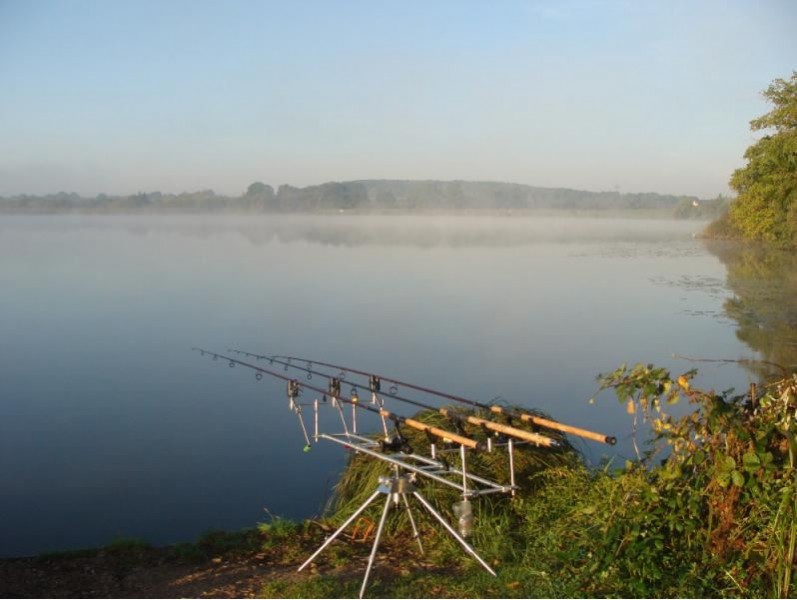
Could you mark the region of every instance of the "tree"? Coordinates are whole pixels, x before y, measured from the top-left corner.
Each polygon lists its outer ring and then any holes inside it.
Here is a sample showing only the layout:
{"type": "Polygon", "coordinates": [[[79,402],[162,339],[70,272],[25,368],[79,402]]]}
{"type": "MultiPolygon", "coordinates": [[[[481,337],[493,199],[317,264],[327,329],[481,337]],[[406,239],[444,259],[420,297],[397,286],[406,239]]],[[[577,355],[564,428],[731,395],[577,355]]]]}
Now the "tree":
{"type": "Polygon", "coordinates": [[[270,191],[273,195],[273,188],[259,181],[257,181],[249,185],[245,194],[247,196],[255,196],[263,194],[266,194],[270,191]]]}
{"type": "Polygon", "coordinates": [[[730,220],[745,238],[781,243],[785,245],[797,245],[797,71],[794,71],[790,80],[777,79],[763,92],[763,96],[774,106],[773,110],[750,123],[752,131],[766,130],[770,132],[748,148],[744,156],[748,163],[733,173],[729,184],[738,194],[736,202],[730,208],[730,220]]]}
{"type": "Polygon", "coordinates": [[[240,199],[239,205],[246,210],[257,212],[273,210],[278,209],[274,192],[273,187],[258,181],[253,183],[248,187],[246,192],[240,199]]]}

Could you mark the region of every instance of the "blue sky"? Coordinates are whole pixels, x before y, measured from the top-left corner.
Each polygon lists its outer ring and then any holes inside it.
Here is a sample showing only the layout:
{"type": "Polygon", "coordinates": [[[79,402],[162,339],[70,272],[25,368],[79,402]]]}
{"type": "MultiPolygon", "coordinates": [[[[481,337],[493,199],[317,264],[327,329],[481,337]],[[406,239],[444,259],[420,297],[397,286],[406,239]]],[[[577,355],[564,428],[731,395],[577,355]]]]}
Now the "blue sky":
{"type": "Polygon", "coordinates": [[[0,194],[76,191],[83,194],[210,189],[237,194],[255,179],[274,185],[309,185],[326,181],[373,178],[495,180],[595,190],[652,191],[712,196],[727,191],[727,180],[753,138],[747,122],[768,109],[759,93],[776,77],[789,77],[797,65],[797,2],[751,2],[376,2],[28,1],[0,0],[0,194]]]}

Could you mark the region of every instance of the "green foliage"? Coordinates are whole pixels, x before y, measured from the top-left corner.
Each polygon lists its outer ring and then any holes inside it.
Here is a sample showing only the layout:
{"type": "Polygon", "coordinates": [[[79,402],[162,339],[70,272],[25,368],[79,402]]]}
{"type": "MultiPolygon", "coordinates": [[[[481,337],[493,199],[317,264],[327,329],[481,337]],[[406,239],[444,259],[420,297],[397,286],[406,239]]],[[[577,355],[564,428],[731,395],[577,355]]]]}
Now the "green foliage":
{"type": "Polygon", "coordinates": [[[276,547],[300,533],[302,529],[301,524],[285,519],[279,517],[275,517],[268,523],[262,523],[258,525],[258,529],[261,547],[267,549],[276,547]]]}
{"type": "Polygon", "coordinates": [[[730,204],[730,200],[721,194],[717,198],[710,200],[698,201],[698,200],[685,197],[680,199],[673,210],[672,216],[677,219],[682,219],[705,220],[721,218],[728,211],[730,204]]]}
{"type": "Polygon", "coordinates": [[[732,219],[728,210],[721,214],[704,229],[702,233],[702,237],[712,240],[739,240],[742,236],[741,231],[737,228],[732,219]]]}
{"type": "Polygon", "coordinates": [[[736,202],[731,206],[730,215],[734,226],[739,229],[745,238],[789,245],[797,245],[797,71],[794,71],[790,80],[776,79],[762,94],[774,106],[770,112],[750,122],[752,131],[769,130],[771,131],[748,148],[745,154],[747,164],[733,173],[729,185],[739,193],[736,202]]]}
{"type": "Polygon", "coordinates": [[[611,516],[622,515],[617,531],[605,530],[616,550],[606,568],[619,569],[622,579],[633,577],[639,593],[649,595],[667,590],[669,573],[680,572],[693,574],[694,592],[789,597],[794,561],[794,546],[797,541],[797,482],[795,464],[797,457],[795,410],[797,406],[797,376],[788,377],[769,386],[760,398],[722,395],[691,388],[692,371],[673,380],[666,370],[639,365],[630,369],[624,366],[601,378],[602,387],[615,389],[618,400],[640,411],[655,433],[645,463],[631,465],[628,472],[614,479],[612,487],[623,492],[619,509],[611,508],[611,516]],[[686,400],[696,407],[694,411],[677,418],[665,413],[664,405],[686,400]],[[655,467],[650,460],[664,450],[670,453],[655,467]]]}

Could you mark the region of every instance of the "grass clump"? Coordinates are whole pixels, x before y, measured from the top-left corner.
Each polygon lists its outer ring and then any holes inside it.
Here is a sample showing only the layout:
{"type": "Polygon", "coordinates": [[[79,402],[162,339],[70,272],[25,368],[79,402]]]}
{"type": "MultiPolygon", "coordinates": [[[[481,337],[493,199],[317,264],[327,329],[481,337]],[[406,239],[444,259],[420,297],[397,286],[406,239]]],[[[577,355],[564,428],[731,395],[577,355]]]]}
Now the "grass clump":
{"type": "MultiPolygon", "coordinates": [[[[334,490],[327,512],[332,521],[342,521],[369,497],[377,488],[380,477],[388,473],[384,464],[364,455],[353,454],[334,490]]],[[[550,468],[579,464],[580,458],[564,436],[556,432],[545,432],[560,443],[560,448],[546,448],[529,445],[517,445],[515,452],[515,471],[516,483],[522,488],[529,489],[535,485],[535,476],[540,472],[550,468]]],[[[501,483],[510,484],[509,468],[505,450],[497,448],[492,452],[467,453],[467,468],[469,472],[484,475],[501,483]]],[[[420,493],[450,518],[450,504],[461,499],[453,489],[430,483],[420,476],[416,484],[420,493]]],[[[425,410],[412,417],[434,427],[455,431],[451,421],[435,410],[425,410]]],[[[410,428],[403,428],[401,432],[410,447],[426,454],[429,442],[424,433],[410,428]]],[[[438,455],[455,467],[460,467],[459,447],[438,444],[438,455]]],[[[488,505],[508,503],[508,499],[487,496],[479,503],[488,505]]],[[[477,438],[483,438],[482,432],[469,429],[467,435],[477,438]]],[[[450,407],[449,411],[464,415],[465,411],[450,407]]],[[[479,414],[486,419],[494,416],[479,414]]]]}

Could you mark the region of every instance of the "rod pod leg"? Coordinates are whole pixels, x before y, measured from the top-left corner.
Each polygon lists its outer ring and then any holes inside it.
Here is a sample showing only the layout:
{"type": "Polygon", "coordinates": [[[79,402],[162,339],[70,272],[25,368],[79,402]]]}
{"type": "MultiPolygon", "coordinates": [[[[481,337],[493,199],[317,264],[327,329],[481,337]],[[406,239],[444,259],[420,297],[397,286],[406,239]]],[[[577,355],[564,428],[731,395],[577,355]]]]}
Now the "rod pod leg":
{"type": "Polygon", "coordinates": [[[359,597],[361,600],[363,598],[370,574],[376,555],[387,516],[393,501],[393,494],[386,494],[386,501],[384,507],[376,533],[370,556],[369,557],[360,592],[359,597]]]}
{"type": "Polygon", "coordinates": [[[420,534],[413,516],[410,505],[409,500],[406,493],[402,493],[401,496],[404,502],[411,526],[413,534],[413,536],[416,540],[418,544],[421,554],[424,554],[424,549],[420,538],[420,534]]]}
{"type": "Polygon", "coordinates": [[[434,509],[430,503],[426,500],[415,490],[413,494],[421,503],[444,527],[460,544],[465,550],[468,553],[472,556],[493,576],[498,576],[495,572],[476,552],[459,533],[455,531],[453,527],[434,509]]]}
{"type": "Polygon", "coordinates": [[[297,570],[297,573],[301,571],[309,564],[335,539],[360,515],[381,492],[380,490],[377,490],[329,537],[325,541],[297,570]]]}

